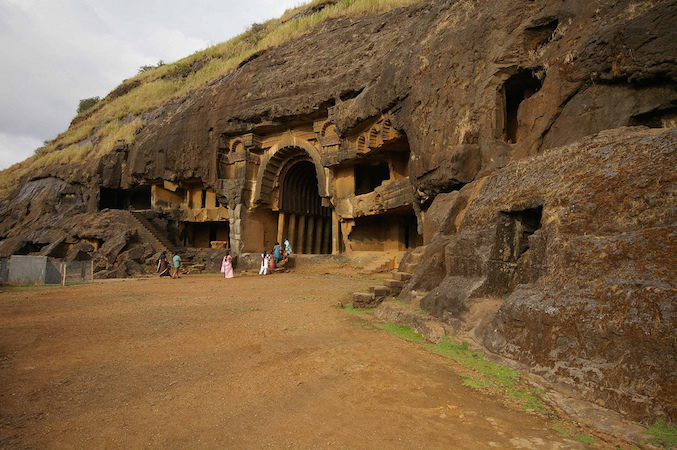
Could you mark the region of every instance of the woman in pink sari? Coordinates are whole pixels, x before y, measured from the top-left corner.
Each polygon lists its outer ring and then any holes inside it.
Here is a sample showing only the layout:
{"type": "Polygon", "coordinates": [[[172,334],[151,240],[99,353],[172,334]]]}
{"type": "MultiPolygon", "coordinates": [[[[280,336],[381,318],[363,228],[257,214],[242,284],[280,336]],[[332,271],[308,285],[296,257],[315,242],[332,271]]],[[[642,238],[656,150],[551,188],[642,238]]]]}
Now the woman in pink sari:
{"type": "Polygon", "coordinates": [[[234,278],[232,262],[232,258],[230,254],[230,251],[227,251],[226,255],[223,259],[222,263],[221,272],[224,273],[225,278],[234,278]]]}

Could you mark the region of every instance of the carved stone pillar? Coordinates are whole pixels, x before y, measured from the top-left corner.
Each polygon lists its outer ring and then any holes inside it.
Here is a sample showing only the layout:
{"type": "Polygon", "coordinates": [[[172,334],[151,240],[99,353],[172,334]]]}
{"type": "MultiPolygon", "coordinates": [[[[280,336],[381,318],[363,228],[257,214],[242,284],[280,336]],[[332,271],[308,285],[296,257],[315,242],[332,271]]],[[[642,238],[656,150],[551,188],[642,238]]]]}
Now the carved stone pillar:
{"type": "Polygon", "coordinates": [[[297,215],[293,213],[289,213],[289,226],[288,230],[287,239],[289,239],[292,249],[296,249],[297,247],[297,242],[295,241],[296,225],[296,221],[297,215]]]}
{"type": "Polygon", "coordinates": [[[277,236],[277,242],[281,244],[283,243],[284,237],[285,215],[284,211],[279,211],[278,219],[277,236]]]}
{"type": "Polygon", "coordinates": [[[332,254],[336,255],[340,253],[340,230],[339,217],[336,211],[332,211],[331,234],[332,254]]]}
{"type": "Polygon", "coordinates": [[[306,235],[306,229],[305,224],[306,220],[306,216],[300,214],[298,217],[298,239],[297,237],[298,242],[297,247],[298,245],[298,254],[302,254],[306,253],[305,249],[306,235]]]}
{"type": "Polygon", "coordinates": [[[315,246],[314,245],[316,229],[316,223],[317,217],[308,216],[308,229],[307,234],[306,247],[307,253],[312,254],[314,253],[315,246]]]}

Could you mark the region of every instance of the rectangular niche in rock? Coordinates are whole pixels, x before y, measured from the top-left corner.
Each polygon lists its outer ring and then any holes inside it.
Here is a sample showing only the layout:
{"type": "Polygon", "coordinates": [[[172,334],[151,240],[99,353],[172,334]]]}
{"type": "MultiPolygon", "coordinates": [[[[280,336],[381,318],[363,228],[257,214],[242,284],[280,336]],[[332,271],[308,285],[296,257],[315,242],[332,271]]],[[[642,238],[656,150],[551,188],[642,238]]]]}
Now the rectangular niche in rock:
{"type": "Polygon", "coordinates": [[[355,183],[355,195],[360,195],[372,192],[385,181],[390,180],[390,171],[389,164],[385,161],[381,161],[374,164],[357,164],[354,169],[355,183]]]}
{"type": "Polygon", "coordinates": [[[535,282],[539,277],[545,262],[545,236],[536,232],[541,228],[543,207],[537,207],[520,210],[502,211],[498,214],[498,222],[496,230],[496,236],[490,259],[487,263],[487,277],[482,292],[486,295],[496,295],[501,296],[510,294],[518,284],[526,284],[535,282]]]}
{"type": "Polygon", "coordinates": [[[538,79],[532,71],[528,71],[522,70],[510,77],[504,84],[502,88],[503,118],[503,138],[506,142],[514,144],[518,142],[520,135],[518,114],[523,102],[539,91],[542,85],[542,80],[538,79]]]}
{"type": "Polygon", "coordinates": [[[503,261],[510,262],[516,263],[519,259],[529,248],[529,237],[541,228],[543,206],[536,206],[538,207],[516,211],[500,212],[506,217],[503,221],[504,230],[503,251],[503,261]]]}
{"type": "Polygon", "coordinates": [[[99,210],[108,209],[121,209],[144,210],[151,209],[151,185],[144,185],[129,189],[115,189],[100,187],[99,210]]]}

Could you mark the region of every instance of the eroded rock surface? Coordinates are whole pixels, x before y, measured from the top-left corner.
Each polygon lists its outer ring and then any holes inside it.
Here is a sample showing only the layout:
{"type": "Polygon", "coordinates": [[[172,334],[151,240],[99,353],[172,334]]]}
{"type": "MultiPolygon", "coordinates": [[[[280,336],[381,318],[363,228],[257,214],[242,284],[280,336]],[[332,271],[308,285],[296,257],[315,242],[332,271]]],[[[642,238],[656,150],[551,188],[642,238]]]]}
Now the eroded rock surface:
{"type": "Polygon", "coordinates": [[[532,371],[572,391],[582,391],[586,397],[638,420],[657,415],[676,416],[677,358],[675,337],[677,293],[675,255],[677,251],[677,129],[666,131],[626,128],[601,133],[595,137],[524,160],[515,162],[476,183],[477,193],[467,202],[460,194],[456,201],[465,204],[459,214],[449,216],[427,253],[434,254],[444,245],[444,276],[432,282],[428,274],[440,273],[437,260],[424,256],[407,289],[425,289],[432,283],[438,287],[421,300],[421,307],[441,318],[458,319],[467,311],[467,299],[494,295],[506,299],[494,319],[477,337],[491,351],[527,363],[532,371]]]}
{"type": "MultiPolygon", "coordinates": [[[[258,53],[230,74],[145,115],[147,122],[132,145],[120,145],[97,161],[35,168],[3,203],[0,213],[0,255],[39,254],[76,259],[89,255],[99,276],[127,276],[140,271],[163,243],[143,230],[143,219],[169,237],[166,245],[208,247],[212,241],[230,241],[232,252],[257,254],[296,232],[308,253],[341,253],[358,249],[399,250],[426,242],[425,255],[402,292],[404,300],[414,291],[427,293],[420,306],[451,323],[463,318],[473,297],[505,298],[505,304],[479,338],[493,351],[529,364],[533,371],[637,420],[663,414],[677,421],[675,367],[676,192],[677,4],[671,1],[506,1],[486,2],[430,0],[377,15],[331,20],[299,39],[258,53]],[[309,175],[291,187],[303,185],[316,196],[301,208],[280,194],[293,161],[305,164],[309,175]],[[138,219],[125,209],[150,211],[138,219]],[[364,192],[358,181],[360,170],[366,180],[364,192]],[[378,169],[385,174],[369,178],[378,169]]],[[[201,256],[210,265],[217,265],[223,253],[201,256]]],[[[129,83],[111,95],[121,95],[136,87],[129,83]]]]}

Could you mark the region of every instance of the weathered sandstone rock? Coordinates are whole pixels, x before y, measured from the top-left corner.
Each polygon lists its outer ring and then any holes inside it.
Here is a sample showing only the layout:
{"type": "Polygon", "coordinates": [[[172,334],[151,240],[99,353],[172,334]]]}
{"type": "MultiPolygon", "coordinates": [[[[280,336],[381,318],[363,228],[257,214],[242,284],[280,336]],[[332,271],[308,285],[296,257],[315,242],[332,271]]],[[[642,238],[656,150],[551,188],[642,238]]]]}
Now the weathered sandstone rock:
{"type": "MultiPolygon", "coordinates": [[[[446,321],[456,323],[467,314],[469,302],[478,297],[506,298],[504,305],[480,337],[490,350],[530,364],[533,371],[637,420],[663,414],[677,421],[675,367],[676,192],[677,4],[671,1],[509,1],[429,0],[383,14],[327,21],[302,38],[255,54],[232,73],[144,115],[147,122],[132,145],[120,145],[97,161],[39,167],[25,177],[0,207],[0,257],[14,254],[91,255],[97,276],[126,276],[141,270],[139,261],[152,261],[140,223],[125,209],[152,210],[145,218],[172,241],[167,244],[209,247],[211,241],[230,241],[234,254],[255,256],[295,232],[308,253],[350,252],[358,248],[383,251],[428,244],[418,266],[409,255],[401,262],[416,267],[401,296],[404,300],[414,291],[427,293],[420,306],[446,321]],[[296,162],[308,170],[285,187],[296,162]],[[298,195],[281,196],[283,189],[299,188],[298,195]]],[[[217,266],[223,252],[186,255],[202,259],[210,267],[217,266]]],[[[121,96],[137,87],[130,81],[110,96],[121,96]]]]}
{"type": "MultiPolygon", "coordinates": [[[[449,222],[429,246],[445,246],[444,275],[435,280],[438,286],[421,301],[421,307],[439,317],[462,318],[468,298],[499,295],[506,300],[481,337],[488,349],[530,365],[532,371],[574,391],[582,391],[585,397],[638,419],[659,415],[676,416],[677,348],[675,339],[677,292],[675,256],[677,252],[677,130],[663,131],[631,128],[608,131],[563,148],[554,149],[530,159],[514,162],[477,183],[478,192],[459,214],[449,216],[449,222]]],[[[439,262],[432,258],[423,258],[406,290],[426,288],[433,282],[421,274],[439,273],[439,262]]]]}

